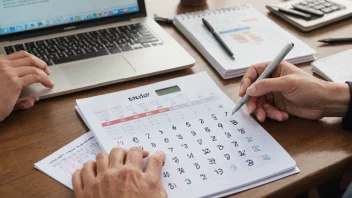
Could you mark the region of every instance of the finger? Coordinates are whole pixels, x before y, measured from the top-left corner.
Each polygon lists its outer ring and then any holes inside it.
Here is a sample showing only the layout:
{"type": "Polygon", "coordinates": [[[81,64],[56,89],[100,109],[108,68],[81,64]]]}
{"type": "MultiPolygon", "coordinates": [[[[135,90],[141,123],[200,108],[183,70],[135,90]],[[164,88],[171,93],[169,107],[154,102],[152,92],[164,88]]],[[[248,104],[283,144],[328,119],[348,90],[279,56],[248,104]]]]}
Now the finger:
{"type": "Polygon", "coordinates": [[[96,158],[97,174],[99,176],[104,174],[108,168],[109,164],[109,158],[108,154],[104,152],[101,152],[97,154],[96,158]]]}
{"type": "Polygon", "coordinates": [[[247,93],[248,95],[254,97],[252,96],[257,97],[265,95],[269,93],[276,92],[280,92],[286,94],[291,92],[294,90],[294,86],[289,82],[287,77],[278,77],[280,78],[276,78],[264,79],[254,83],[247,89],[247,93]]]}
{"type": "Polygon", "coordinates": [[[111,150],[109,158],[110,159],[109,162],[109,167],[115,167],[115,168],[120,166],[124,164],[126,155],[126,152],[120,147],[115,147],[111,150]]]}
{"type": "Polygon", "coordinates": [[[40,83],[44,86],[48,88],[52,88],[54,87],[54,83],[47,78],[42,78],[39,76],[34,74],[30,74],[30,75],[25,76],[21,78],[20,78],[22,86],[25,87],[26,87],[32,84],[36,83],[40,83]]]}
{"type": "Polygon", "coordinates": [[[264,103],[263,108],[265,111],[267,116],[271,119],[279,121],[286,121],[289,117],[289,115],[285,112],[281,111],[274,107],[269,104],[265,104],[264,103]]]}
{"type": "Polygon", "coordinates": [[[46,63],[40,59],[34,56],[30,56],[25,58],[13,60],[10,62],[13,67],[31,66],[42,70],[48,75],[52,74],[48,67],[46,63]]]}
{"type": "Polygon", "coordinates": [[[133,147],[127,152],[126,163],[124,164],[129,165],[140,169],[142,168],[143,154],[143,150],[139,147],[133,147]]]}
{"type": "Polygon", "coordinates": [[[18,59],[15,59],[10,62],[11,66],[15,67],[30,66],[35,67],[42,70],[47,74],[50,75],[51,73],[46,63],[42,60],[32,55],[27,55],[29,56],[18,59]]]}
{"type": "Polygon", "coordinates": [[[250,78],[244,78],[241,82],[239,96],[242,97],[245,95],[247,88],[251,85],[251,81],[252,82],[250,78]]]}
{"type": "Polygon", "coordinates": [[[85,186],[90,186],[90,185],[94,180],[97,174],[96,173],[96,163],[94,161],[90,160],[91,161],[86,162],[83,166],[82,170],[81,170],[83,182],[84,182],[85,186]]]}
{"type": "Polygon", "coordinates": [[[10,60],[14,60],[24,58],[31,56],[31,54],[27,52],[22,50],[23,51],[19,51],[6,56],[6,59],[10,60]]]}
{"type": "Polygon", "coordinates": [[[254,113],[257,107],[256,108],[257,100],[259,98],[255,97],[251,97],[247,102],[246,105],[249,112],[250,113],[252,113],[250,114],[254,113]]]}
{"type": "Polygon", "coordinates": [[[154,176],[161,177],[162,168],[163,164],[165,161],[166,157],[165,153],[161,151],[157,151],[157,152],[149,157],[147,161],[145,169],[145,173],[150,174],[148,175],[154,176]]]}
{"type": "Polygon", "coordinates": [[[76,197],[80,197],[79,194],[80,196],[83,192],[84,185],[82,177],[81,170],[79,169],[77,170],[76,170],[74,174],[72,176],[72,183],[73,189],[75,193],[76,197]]]}
{"type": "Polygon", "coordinates": [[[16,68],[17,75],[19,76],[22,81],[22,86],[25,87],[31,84],[36,83],[40,83],[46,87],[50,88],[54,87],[54,82],[49,79],[48,75],[41,70],[40,69],[28,66],[24,66],[26,67],[22,67],[16,68]],[[38,76],[36,77],[30,76],[32,75],[38,76]]]}
{"type": "Polygon", "coordinates": [[[18,99],[18,100],[15,105],[14,109],[16,110],[20,109],[23,110],[28,109],[34,106],[34,104],[36,101],[36,99],[32,97],[24,97],[26,98],[22,98],[18,99]]]}
{"type": "Polygon", "coordinates": [[[256,107],[257,107],[255,111],[255,114],[257,118],[260,122],[264,122],[266,118],[266,114],[262,106],[263,100],[263,98],[259,98],[261,99],[257,100],[257,104],[256,107]]]}
{"type": "Polygon", "coordinates": [[[243,79],[247,79],[248,77],[253,83],[258,77],[265,69],[269,64],[269,62],[264,62],[266,63],[261,63],[253,65],[254,66],[249,67],[247,71],[243,77],[243,79]]]}

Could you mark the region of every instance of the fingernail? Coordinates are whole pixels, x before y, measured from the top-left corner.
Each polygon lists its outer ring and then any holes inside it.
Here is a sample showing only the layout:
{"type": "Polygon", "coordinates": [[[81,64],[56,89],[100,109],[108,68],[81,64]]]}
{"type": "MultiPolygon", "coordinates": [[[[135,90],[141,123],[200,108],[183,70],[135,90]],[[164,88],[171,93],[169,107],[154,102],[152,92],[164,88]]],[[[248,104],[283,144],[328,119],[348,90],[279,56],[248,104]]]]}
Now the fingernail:
{"type": "Polygon", "coordinates": [[[30,107],[34,106],[34,102],[30,101],[32,102],[28,102],[29,107],[30,107]]]}
{"type": "Polygon", "coordinates": [[[54,85],[55,85],[54,81],[50,80],[50,82],[54,85]]]}
{"type": "Polygon", "coordinates": [[[157,151],[156,154],[159,154],[164,155],[166,154],[162,151],[157,151]]]}
{"type": "Polygon", "coordinates": [[[240,88],[240,94],[244,93],[243,92],[243,85],[241,83],[240,88]]]}
{"type": "Polygon", "coordinates": [[[250,95],[254,95],[256,92],[256,87],[255,86],[251,86],[247,89],[247,93],[250,95]]]}
{"type": "Polygon", "coordinates": [[[21,104],[23,108],[27,109],[32,107],[34,104],[33,102],[28,101],[26,102],[25,102],[21,104]]]}

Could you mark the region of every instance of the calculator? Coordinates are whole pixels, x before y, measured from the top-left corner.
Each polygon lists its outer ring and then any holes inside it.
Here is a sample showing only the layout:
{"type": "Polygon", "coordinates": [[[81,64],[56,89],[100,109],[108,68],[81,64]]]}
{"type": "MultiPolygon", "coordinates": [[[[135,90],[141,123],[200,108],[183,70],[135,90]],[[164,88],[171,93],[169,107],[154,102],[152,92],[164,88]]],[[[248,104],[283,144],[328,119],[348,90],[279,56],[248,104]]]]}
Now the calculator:
{"type": "Polygon", "coordinates": [[[352,16],[352,0],[295,0],[279,4],[271,5],[266,6],[272,13],[281,18],[287,22],[293,25],[304,32],[308,32],[319,28],[342,20],[352,16]]]}

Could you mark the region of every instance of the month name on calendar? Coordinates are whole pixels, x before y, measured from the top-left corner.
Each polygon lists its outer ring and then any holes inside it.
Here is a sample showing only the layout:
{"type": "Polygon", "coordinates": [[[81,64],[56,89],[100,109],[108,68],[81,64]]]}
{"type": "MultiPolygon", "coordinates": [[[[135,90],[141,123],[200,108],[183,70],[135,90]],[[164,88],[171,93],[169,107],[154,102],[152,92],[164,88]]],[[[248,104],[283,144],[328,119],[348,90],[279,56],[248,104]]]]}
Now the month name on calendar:
{"type": "Polygon", "coordinates": [[[161,149],[168,157],[163,165],[162,177],[164,186],[169,191],[192,186],[192,184],[216,180],[230,175],[239,171],[251,169],[266,163],[270,163],[271,159],[270,154],[265,151],[260,143],[241,122],[244,119],[239,116],[231,116],[231,108],[214,93],[207,95],[197,95],[197,97],[192,99],[185,94],[181,94],[161,100],[154,100],[134,105],[113,107],[95,112],[96,117],[100,120],[101,125],[111,138],[115,141],[116,145],[126,148],[127,147],[137,146],[152,153],[161,149]]]}

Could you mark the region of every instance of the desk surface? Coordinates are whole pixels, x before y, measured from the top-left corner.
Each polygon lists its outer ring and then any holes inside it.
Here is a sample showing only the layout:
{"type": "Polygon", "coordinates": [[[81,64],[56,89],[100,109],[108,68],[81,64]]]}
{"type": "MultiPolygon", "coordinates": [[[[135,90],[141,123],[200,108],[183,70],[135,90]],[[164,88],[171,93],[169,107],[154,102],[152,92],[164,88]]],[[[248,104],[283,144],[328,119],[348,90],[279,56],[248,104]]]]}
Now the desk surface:
{"type": "MultiPolygon", "coordinates": [[[[74,197],[73,191],[65,187],[49,177],[33,168],[34,163],[42,159],[86,132],[89,130],[79,117],[74,108],[76,99],[114,92],[191,74],[203,71],[207,71],[220,88],[235,101],[239,100],[238,95],[240,78],[229,80],[223,80],[209,64],[176,29],[170,26],[163,26],[196,60],[195,66],[190,69],[104,87],[41,101],[32,109],[25,111],[16,111],[0,125],[0,197],[74,197]]],[[[341,128],[341,119],[333,118],[324,119],[320,121],[310,121],[297,118],[290,118],[287,122],[281,123],[270,121],[261,124],[287,151],[296,161],[301,173],[266,185],[237,194],[232,197],[261,197],[265,196],[276,197],[291,197],[308,190],[325,181],[347,170],[351,166],[352,144],[352,135],[341,128]]],[[[345,37],[350,36],[352,29],[352,24],[350,19],[310,33],[303,33],[268,13],[265,7],[265,3],[276,3],[280,0],[268,0],[264,2],[256,0],[208,0],[208,5],[202,8],[185,8],[179,5],[179,0],[146,0],[149,17],[155,13],[165,16],[173,16],[177,14],[202,9],[212,9],[224,7],[237,3],[250,3],[267,16],[282,27],[304,41],[317,50],[317,58],[322,57],[342,51],[352,47],[351,45],[346,45],[322,47],[316,40],[329,37],[345,37]]],[[[310,73],[310,63],[298,65],[299,67],[310,73]]]]}

